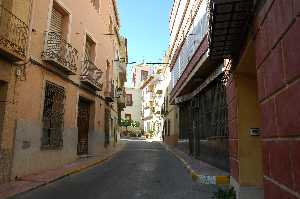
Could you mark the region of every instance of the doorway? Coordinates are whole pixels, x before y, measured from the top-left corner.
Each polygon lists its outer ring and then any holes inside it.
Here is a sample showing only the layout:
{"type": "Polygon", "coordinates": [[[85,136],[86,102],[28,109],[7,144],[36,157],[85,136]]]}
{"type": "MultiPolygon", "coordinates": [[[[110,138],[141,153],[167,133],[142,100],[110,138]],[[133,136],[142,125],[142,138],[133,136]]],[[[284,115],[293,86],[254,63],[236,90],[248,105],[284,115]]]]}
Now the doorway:
{"type": "Polygon", "coordinates": [[[110,118],[109,120],[110,116],[110,110],[106,108],[105,111],[105,127],[104,125],[105,129],[105,139],[104,144],[105,148],[109,146],[110,142],[110,118]]]}
{"type": "Polygon", "coordinates": [[[229,107],[232,107],[231,110],[230,124],[232,129],[230,143],[231,152],[230,156],[232,162],[236,163],[236,167],[232,167],[232,172],[233,178],[232,183],[237,190],[237,195],[241,197],[241,196],[250,191],[253,198],[262,198],[263,177],[262,158],[262,139],[260,134],[261,124],[261,110],[259,102],[257,81],[258,79],[255,62],[255,47],[252,41],[245,49],[244,53],[239,62],[233,74],[234,87],[235,89],[234,95],[229,97],[233,99],[229,103],[229,107]]]}
{"type": "Polygon", "coordinates": [[[88,134],[89,130],[90,112],[90,104],[88,101],[81,98],[79,99],[78,110],[78,115],[77,119],[78,129],[78,139],[77,154],[80,155],[87,155],[88,153],[88,134]]]}

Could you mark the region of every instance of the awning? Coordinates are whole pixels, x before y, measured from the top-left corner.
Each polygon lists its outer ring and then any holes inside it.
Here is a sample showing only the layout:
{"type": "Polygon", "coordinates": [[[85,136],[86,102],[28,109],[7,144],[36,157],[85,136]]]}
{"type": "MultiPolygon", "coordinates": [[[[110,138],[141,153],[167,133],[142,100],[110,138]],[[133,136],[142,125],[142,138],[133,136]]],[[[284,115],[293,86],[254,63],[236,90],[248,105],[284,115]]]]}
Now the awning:
{"type": "Polygon", "coordinates": [[[211,0],[210,3],[209,13],[210,33],[209,43],[210,55],[211,59],[217,59],[232,58],[238,55],[243,41],[246,37],[253,11],[254,0],[211,0]]]}

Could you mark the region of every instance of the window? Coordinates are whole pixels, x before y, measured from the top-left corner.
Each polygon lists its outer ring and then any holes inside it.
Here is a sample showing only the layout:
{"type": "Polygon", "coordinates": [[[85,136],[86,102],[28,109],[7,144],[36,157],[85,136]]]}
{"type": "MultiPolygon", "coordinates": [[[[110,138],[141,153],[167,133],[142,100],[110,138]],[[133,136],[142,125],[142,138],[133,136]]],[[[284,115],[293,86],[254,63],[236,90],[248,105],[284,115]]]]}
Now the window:
{"type": "Polygon", "coordinates": [[[132,98],[132,94],[126,94],[126,106],[132,106],[133,104],[132,98]]]}
{"type": "Polygon", "coordinates": [[[65,92],[64,88],[50,82],[46,82],[45,93],[44,105],[43,116],[43,127],[42,144],[42,148],[59,148],[63,146],[63,137],[62,135],[64,123],[64,108],[65,96],[65,92]]]}
{"type": "Polygon", "coordinates": [[[68,26],[69,16],[67,12],[59,5],[54,1],[50,22],[49,32],[54,32],[58,34],[58,36],[62,37],[62,39],[65,39],[67,31],[68,26]]]}
{"type": "Polygon", "coordinates": [[[51,20],[50,25],[50,31],[53,32],[51,31],[58,33],[58,34],[62,34],[63,30],[63,20],[64,16],[63,15],[58,9],[54,7],[52,10],[51,20]]]}
{"type": "Polygon", "coordinates": [[[99,11],[100,5],[100,4],[99,0],[91,0],[91,2],[94,7],[97,11],[99,11]]]}
{"type": "Polygon", "coordinates": [[[145,80],[148,76],[148,71],[141,70],[141,81],[145,80]]]}
{"type": "Polygon", "coordinates": [[[47,51],[51,51],[56,54],[60,56],[65,56],[61,54],[65,51],[64,49],[66,48],[65,44],[65,40],[67,33],[68,13],[65,12],[63,8],[61,8],[54,0],[50,21],[50,25],[48,34],[47,51]]]}
{"type": "Polygon", "coordinates": [[[125,118],[126,120],[130,120],[131,122],[132,119],[131,114],[125,114],[125,118]]]}
{"type": "Polygon", "coordinates": [[[86,36],[85,52],[85,56],[84,54],[85,58],[84,56],[85,61],[89,61],[93,62],[94,60],[95,43],[89,36],[86,36]]]}
{"type": "Polygon", "coordinates": [[[146,130],[148,133],[151,129],[150,124],[150,122],[147,122],[146,130]]]}

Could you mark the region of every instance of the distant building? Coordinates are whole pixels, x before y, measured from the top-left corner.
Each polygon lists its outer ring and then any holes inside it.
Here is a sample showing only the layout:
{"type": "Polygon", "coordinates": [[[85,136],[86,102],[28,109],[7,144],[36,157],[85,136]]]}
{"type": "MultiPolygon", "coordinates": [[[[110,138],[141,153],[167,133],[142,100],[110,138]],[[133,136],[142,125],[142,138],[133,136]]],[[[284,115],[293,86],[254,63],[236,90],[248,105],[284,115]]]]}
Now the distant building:
{"type": "Polygon", "coordinates": [[[144,127],[145,132],[153,131],[155,136],[162,137],[163,133],[164,118],[163,117],[162,111],[165,101],[164,97],[166,94],[166,90],[169,84],[170,80],[170,72],[169,74],[165,71],[169,69],[167,65],[160,65],[155,69],[154,74],[147,78],[144,82],[141,88],[143,98],[142,115],[144,127]]]}
{"type": "MultiPolygon", "coordinates": [[[[148,65],[144,64],[137,64],[139,65],[134,65],[132,68],[132,76],[131,81],[126,82],[127,86],[125,89],[126,93],[126,107],[122,112],[122,118],[124,119],[128,119],[139,123],[140,127],[132,128],[133,127],[126,128],[130,131],[134,131],[139,132],[143,131],[142,110],[142,93],[141,88],[140,88],[143,82],[151,75],[153,70],[148,65]]],[[[125,130],[123,127],[123,131],[125,130]]]]}

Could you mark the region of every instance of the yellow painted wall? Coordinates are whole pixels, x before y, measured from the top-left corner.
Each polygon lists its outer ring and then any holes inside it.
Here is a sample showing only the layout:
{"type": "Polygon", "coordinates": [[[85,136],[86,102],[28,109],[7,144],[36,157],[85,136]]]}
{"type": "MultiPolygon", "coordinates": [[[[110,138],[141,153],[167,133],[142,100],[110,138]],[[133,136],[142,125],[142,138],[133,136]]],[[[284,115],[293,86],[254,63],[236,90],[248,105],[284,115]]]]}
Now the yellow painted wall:
{"type": "Polygon", "coordinates": [[[249,131],[250,128],[261,128],[260,120],[260,110],[258,101],[257,86],[257,82],[255,64],[255,53],[253,43],[249,42],[244,54],[240,61],[240,62],[236,69],[234,76],[236,83],[237,90],[238,122],[238,132],[239,142],[238,146],[239,172],[239,182],[241,186],[262,186],[263,181],[262,162],[262,157],[261,136],[250,136],[249,131]]]}
{"type": "Polygon", "coordinates": [[[170,122],[170,136],[167,135],[165,139],[167,144],[174,146],[176,145],[179,137],[179,125],[178,116],[177,112],[178,110],[176,105],[169,105],[169,108],[168,113],[166,119],[168,119],[170,122]]]}
{"type": "Polygon", "coordinates": [[[26,24],[28,25],[29,24],[31,4],[31,0],[11,0],[13,5],[12,6],[12,12],[20,19],[26,24]]]}
{"type": "Polygon", "coordinates": [[[10,176],[10,171],[11,165],[14,140],[15,118],[15,112],[14,99],[15,91],[14,93],[15,83],[15,70],[10,63],[9,64],[6,60],[0,59],[0,79],[2,87],[1,88],[0,101],[1,99],[0,106],[0,151],[1,155],[0,162],[0,183],[8,181],[10,176]]]}
{"type": "Polygon", "coordinates": [[[249,76],[238,74],[237,79],[238,119],[239,153],[239,159],[240,177],[239,181],[241,185],[250,186],[262,186],[262,180],[263,175],[262,170],[262,161],[261,140],[260,136],[250,136],[249,131],[250,128],[260,128],[260,111],[257,99],[257,89],[256,78],[249,76]]]}
{"type": "MultiPolygon", "coordinates": [[[[46,69],[54,66],[42,60],[41,56],[44,46],[44,35],[48,28],[52,10],[53,0],[34,0],[32,9],[31,32],[31,38],[29,48],[29,56],[39,64],[33,63],[26,64],[25,70],[26,78],[22,81],[17,81],[15,92],[15,109],[17,110],[15,120],[15,135],[13,165],[11,178],[61,166],[78,158],[77,153],[78,134],[77,125],[78,104],[79,96],[83,97],[91,101],[91,111],[89,137],[93,140],[89,141],[89,149],[92,154],[100,155],[108,152],[111,147],[104,149],[104,110],[106,106],[105,102],[98,96],[79,87],[80,83],[81,64],[83,59],[85,47],[86,34],[92,37],[96,44],[96,50],[95,64],[104,72],[101,80],[104,84],[105,89],[105,79],[106,61],[112,62],[114,58],[114,48],[115,36],[104,35],[108,30],[109,17],[112,16],[113,22],[115,24],[114,12],[112,8],[111,1],[107,0],[101,2],[100,10],[98,11],[93,7],[90,1],[79,1],[74,4],[74,0],[59,0],[55,1],[69,14],[67,40],[79,53],[79,58],[77,62],[77,74],[69,77],[62,77],[46,69]],[[63,148],[59,150],[42,150],[41,146],[43,109],[44,105],[44,89],[46,81],[50,81],[65,88],[66,93],[63,140],[64,141],[63,148]],[[29,142],[30,146],[24,149],[24,142],[29,142]]],[[[104,89],[96,94],[104,96],[104,89]]],[[[113,67],[111,67],[110,75],[113,71],[113,67]]]]}

